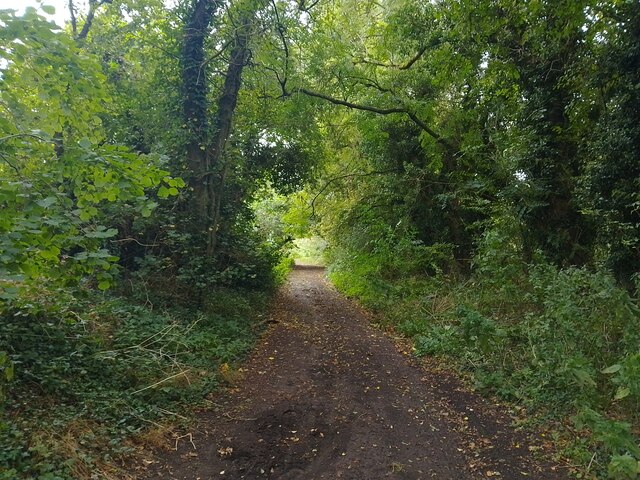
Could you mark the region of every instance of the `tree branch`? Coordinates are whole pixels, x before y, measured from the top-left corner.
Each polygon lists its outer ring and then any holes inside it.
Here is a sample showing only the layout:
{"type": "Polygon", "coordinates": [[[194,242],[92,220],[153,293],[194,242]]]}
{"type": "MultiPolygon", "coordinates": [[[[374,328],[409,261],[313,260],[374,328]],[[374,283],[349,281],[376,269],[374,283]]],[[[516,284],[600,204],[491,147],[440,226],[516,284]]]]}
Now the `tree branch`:
{"type": "Polygon", "coordinates": [[[9,160],[4,154],[0,153],[0,158],[10,166],[17,174],[17,175],[21,177],[23,175],[22,174],[19,168],[9,161],[9,160]]]}
{"type": "Polygon", "coordinates": [[[222,46],[218,51],[213,53],[209,58],[205,59],[202,63],[202,67],[206,66],[208,63],[220,57],[227,49],[232,43],[234,39],[228,39],[222,46]]]}
{"type": "Polygon", "coordinates": [[[77,20],[75,14],[75,9],[74,5],[73,0],[69,0],[68,4],[68,8],[70,13],[70,17],[72,29],[73,36],[76,37],[77,33],[77,20]]]}
{"type": "Polygon", "coordinates": [[[0,137],[0,142],[2,142],[15,138],[25,137],[32,138],[36,139],[43,142],[47,142],[50,141],[38,135],[27,133],[20,133],[18,134],[14,134],[3,137],[0,137]]]}
{"type": "Polygon", "coordinates": [[[88,35],[89,31],[91,27],[97,10],[101,5],[106,4],[111,4],[113,0],[89,0],[89,11],[81,32],[77,35],[76,40],[81,41],[85,40],[88,35]]]}
{"type": "Polygon", "coordinates": [[[299,0],[298,3],[298,9],[301,11],[307,12],[308,13],[312,8],[318,4],[320,0],[316,0],[312,1],[309,5],[306,5],[306,0],[299,0]]]}
{"type": "Polygon", "coordinates": [[[111,240],[115,243],[123,243],[132,242],[136,243],[141,246],[146,247],[156,247],[160,245],[158,244],[146,244],[142,243],[138,240],[136,238],[130,237],[126,237],[128,238],[124,238],[116,240],[111,240]]]}
{"type": "Polygon", "coordinates": [[[426,52],[427,48],[426,46],[421,48],[417,54],[404,65],[399,67],[398,66],[399,70],[407,70],[411,68],[423,55],[426,52]]]}
{"type": "Polygon", "coordinates": [[[353,80],[357,84],[370,88],[373,88],[383,93],[393,93],[392,89],[384,87],[376,80],[361,76],[348,75],[344,77],[344,79],[353,80]]]}
{"type": "Polygon", "coordinates": [[[371,112],[382,115],[399,114],[405,114],[418,126],[426,133],[438,142],[449,149],[455,149],[450,143],[439,134],[431,128],[424,122],[413,112],[406,108],[399,107],[393,108],[379,108],[371,106],[358,104],[339,99],[320,93],[311,91],[302,87],[297,91],[308,96],[319,98],[334,104],[344,106],[353,109],[371,112]]]}
{"type": "Polygon", "coordinates": [[[279,73],[274,70],[277,79],[281,87],[282,94],[283,97],[286,96],[286,84],[288,79],[289,63],[289,49],[286,36],[285,35],[285,28],[281,21],[280,15],[276,4],[274,0],[271,0],[271,4],[273,8],[276,18],[277,23],[276,28],[277,32],[282,44],[284,52],[284,70],[282,78],[280,77],[279,73]]]}
{"type": "Polygon", "coordinates": [[[326,95],[318,92],[311,91],[305,88],[301,88],[297,91],[306,95],[321,99],[337,105],[345,106],[352,109],[367,111],[382,115],[387,115],[397,113],[407,113],[406,109],[402,108],[389,108],[387,109],[364,105],[357,104],[326,95]]]}
{"type": "Polygon", "coordinates": [[[419,50],[415,56],[410,59],[404,64],[394,64],[396,63],[388,64],[379,62],[365,58],[361,58],[353,61],[354,65],[360,64],[364,64],[371,65],[377,67],[390,68],[394,68],[400,70],[408,70],[423,56],[426,51],[428,47],[424,46],[419,50]]]}

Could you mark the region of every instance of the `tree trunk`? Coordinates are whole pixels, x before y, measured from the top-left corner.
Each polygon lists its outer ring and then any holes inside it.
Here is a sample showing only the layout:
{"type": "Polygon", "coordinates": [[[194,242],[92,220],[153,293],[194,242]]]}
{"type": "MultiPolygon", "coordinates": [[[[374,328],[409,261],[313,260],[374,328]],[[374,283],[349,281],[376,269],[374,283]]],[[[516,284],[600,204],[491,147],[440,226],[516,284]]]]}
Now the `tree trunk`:
{"type": "Polygon", "coordinates": [[[233,118],[242,81],[242,74],[247,58],[250,29],[250,12],[242,17],[240,26],[236,31],[235,43],[231,51],[229,63],[222,92],[217,102],[216,127],[212,141],[209,162],[217,172],[216,178],[212,178],[208,184],[209,196],[211,200],[208,213],[212,220],[211,224],[208,230],[207,255],[213,255],[217,244],[217,235],[220,223],[224,191],[226,181],[229,169],[229,161],[225,157],[226,147],[232,131],[233,118]]]}
{"type": "MultiPolygon", "coordinates": [[[[553,40],[545,50],[539,52],[533,39],[526,39],[526,27],[513,28],[509,48],[506,52],[506,60],[513,62],[519,74],[521,92],[526,101],[520,123],[532,135],[527,154],[520,161],[519,168],[527,174],[529,181],[536,189],[524,197],[514,197],[515,202],[523,205],[521,216],[524,226],[523,241],[526,260],[530,261],[538,248],[553,262],[559,266],[587,264],[592,254],[593,228],[576,203],[575,185],[583,170],[583,161],[578,154],[578,139],[573,131],[567,111],[573,99],[571,91],[567,84],[567,74],[581,53],[583,33],[577,25],[573,31],[562,32],[563,37],[553,40]]],[[[556,4],[549,4],[546,21],[549,32],[559,32],[558,28],[566,28],[560,9],[556,4]]]]}
{"type": "Polygon", "coordinates": [[[204,235],[205,249],[206,256],[213,256],[217,245],[218,233],[222,211],[224,191],[229,169],[229,162],[225,157],[228,141],[231,135],[234,114],[242,81],[242,74],[247,58],[251,21],[256,9],[245,10],[234,33],[235,37],[222,91],[217,100],[217,111],[211,130],[208,121],[208,88],[204,46],[209,27],[221,2],[213,0],[197,0],[189,21],[185,29],[184,44],[182,53],[184,94],[183,101],[183,112],[189,135],[189,140],[186,147],[189,171],[189,182],[192,192],[193,233],[198,236],[204,235]]]}
{"type": "Polygon", "coordinates": [[[528,72],[522,72],[534,77],[536,81],[529,83],[525,81],[525,91],[528,96],[537,100],[531,102],[531,108],[543,109],[543,117],[530,127],[534,133],[538,143],[531,150],[529,161],[523,166],[540,188],[537,200],[541,203],[531,210],[524,218],[528,229],[527,250],[531,251],[535,248],[539,248],[555,263],[560,266],[571,265],[583,266],[590,261],[593,236],[592,227],[575,202],[575,184],[582,171],[582,162],[578,155],[577,140],[571,130],[570,122],[566,112],[572,97],[561,84],[565,73],[563,58],[552,58],[547,65],[547,71],[540,71],[539,67],[528,66],[528,72]],[[556,71],[550,73],[548,65],[553,65],[556,71]]]}
{"type": "Polygon", "coordinates": [[[181,55],[183,88],[183,114],[188,136],[186,148],[188,172],[188,182],[192,192],[192,204],[189,210],[193,213],[192,226],[195,234],[205,232],[211,223],[211,219],[209,215],[209,207],[211,203],[209,183],[209,176],[211,168],[208,152],[208,105],[207,101],[208,87],[207,74],[205,61],[204,44],[210,26],[218,6],[218,2],[211,0],[197,0],[184,31],[184,42],[181,55]]]}

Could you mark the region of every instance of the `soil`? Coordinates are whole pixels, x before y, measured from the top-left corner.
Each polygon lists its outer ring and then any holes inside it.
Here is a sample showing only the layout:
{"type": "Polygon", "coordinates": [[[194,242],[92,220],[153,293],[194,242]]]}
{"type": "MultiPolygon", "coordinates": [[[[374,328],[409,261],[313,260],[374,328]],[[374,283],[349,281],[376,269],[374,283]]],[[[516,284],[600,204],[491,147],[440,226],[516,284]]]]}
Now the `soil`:
{"type": "Polygon", "coordinates": [[[323,268],[298,266],[275,300],[268,321],[270,326],[250,358],[240,370],[238,382],[214,399],[218,407],[200,415],[195,426],[172,440],[165,450],[154,450],[145,462],[147,466],[134,475],[140,479],[264,479],[297,480],[334,479],[356,480],[399,479],[564,479],[563,469],[546,458],[550,457],[548,444],[512,427],[513,421],[504,408],[471,392],[453,375],[412,357],[407,345],[371,325],[369,315],[337,292],[325,281],[323,268]]]}

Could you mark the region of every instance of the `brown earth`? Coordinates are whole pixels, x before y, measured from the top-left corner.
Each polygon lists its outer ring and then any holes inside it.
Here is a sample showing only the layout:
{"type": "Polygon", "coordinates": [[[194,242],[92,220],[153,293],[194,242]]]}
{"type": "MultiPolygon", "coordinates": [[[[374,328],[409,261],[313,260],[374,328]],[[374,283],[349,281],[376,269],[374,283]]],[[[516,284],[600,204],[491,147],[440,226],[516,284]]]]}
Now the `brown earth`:
{"type": "Polygon", "coordinates": [[[378,329],[371,326],[367,315],[327,284],[321,268],[297,267],[275,301],[269,317],[270,327],[246,364],[236,386],[214,398],[218,408],[201,414],[192,430],[176,437],[165,450],[155,450],[143,469],[134,475],[140,479],[259,479],[300,480],[331,479],[371,480],[382,479],[559,479],[566,478],[561,468],[546,460],[534,457],[532,451],[549,456],[548,446],[532,443],[526,435],[510,426],[513,422],[504,409],[468,391],[456,377],[412,358],[403,346],[378,329]]]}

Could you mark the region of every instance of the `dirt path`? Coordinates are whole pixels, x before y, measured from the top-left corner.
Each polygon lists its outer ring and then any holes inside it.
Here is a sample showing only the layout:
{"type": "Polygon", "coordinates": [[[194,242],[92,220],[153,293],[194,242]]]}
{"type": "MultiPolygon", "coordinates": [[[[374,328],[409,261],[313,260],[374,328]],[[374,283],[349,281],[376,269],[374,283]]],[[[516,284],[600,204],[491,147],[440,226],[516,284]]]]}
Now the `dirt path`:
{"type": "Polygon", "coordinates": [[[322,269],[298,267],[276,300],[270,318],[273,324],[244,368],[247,372],[235,389],[221,395],[219,411],[204,413],[191,440],[187,437],[178,440],[178,451],[166,451],[139,479],[292,479],[300,480],[333,479],[371,480],[384,479],[562,479],[560,469],[533,459],[531,452],[544,447],[531,445],[523,436],[509,427],[510,420],[488,402],[464,390],[454,377],[429,371],[418,365],[382,332],[370,326],[366,317],[354,304],[341,296],[326,283],[322,269]]]}

